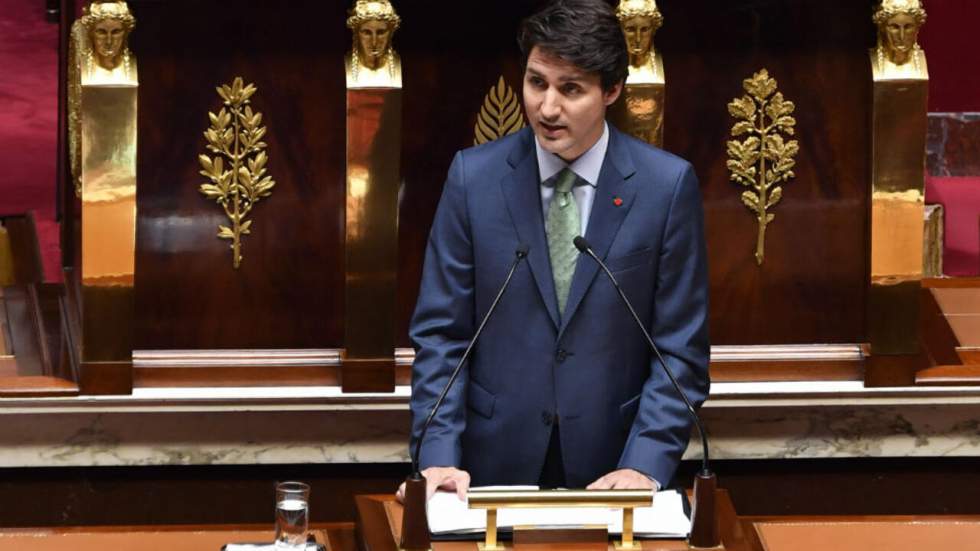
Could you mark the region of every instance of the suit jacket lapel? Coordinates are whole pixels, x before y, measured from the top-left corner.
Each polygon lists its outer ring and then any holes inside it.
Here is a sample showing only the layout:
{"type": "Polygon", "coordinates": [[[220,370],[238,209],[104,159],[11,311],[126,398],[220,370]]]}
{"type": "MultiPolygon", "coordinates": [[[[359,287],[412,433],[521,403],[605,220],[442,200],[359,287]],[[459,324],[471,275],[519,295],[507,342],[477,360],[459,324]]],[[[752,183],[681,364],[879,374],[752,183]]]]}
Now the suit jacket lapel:
{"type": "MultiPolygon", "coordinates": [[[[610,135],[605,158],[602,166],[586,233],[586,238],[599,258],[605,259],[611,245],[632,205],[637,186],[630,184],[628,180],[636,171],[622,134],[610,125],[610,135]]],[[[596,263],[585,255],[580,255],[572,279],[568,300],[559,333],[559,339],[569,321],[574,315],[599,269],[596,263]]]]}
{"type": "Polygon", "coordinates": [[[503,177],[501,185],[508,209],[521,241],[529,246],[529,251],[527,260],[543,301],[556,328],[559,328],[559,314],[557,308],[557,302],[544,227],[537,160],[534,151],[533,135],[530,129],[524,129],[522,137],[508,159],[514,170],[503,177]]]}

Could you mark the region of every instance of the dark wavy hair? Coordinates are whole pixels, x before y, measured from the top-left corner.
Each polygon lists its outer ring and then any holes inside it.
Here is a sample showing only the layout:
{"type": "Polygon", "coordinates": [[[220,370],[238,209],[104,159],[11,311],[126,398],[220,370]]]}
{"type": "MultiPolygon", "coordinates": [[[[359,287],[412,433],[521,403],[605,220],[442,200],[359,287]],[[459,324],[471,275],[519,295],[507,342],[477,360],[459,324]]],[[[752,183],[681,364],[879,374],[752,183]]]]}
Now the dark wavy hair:
{"type": "Polygon", "coordinates": [[[555,0],[543,9],[527,18],[520,25],[518,40],[522,58],[522,68],[526,68],[528,57],[535,46],[570,63],[587,72],[598,73],[603,89],[607,90],[627,78],[629,58],[625,39],[618,20],[611,5],[603,0],[555,0]]]}

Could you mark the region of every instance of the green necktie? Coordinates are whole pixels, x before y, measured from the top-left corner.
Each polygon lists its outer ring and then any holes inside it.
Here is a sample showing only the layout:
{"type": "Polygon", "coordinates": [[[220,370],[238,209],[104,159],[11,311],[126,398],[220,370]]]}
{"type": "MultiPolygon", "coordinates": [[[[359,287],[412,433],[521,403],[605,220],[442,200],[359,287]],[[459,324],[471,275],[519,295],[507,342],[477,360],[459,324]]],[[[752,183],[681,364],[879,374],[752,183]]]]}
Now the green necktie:
{"type": "Polygon", "coordinates": [[[574,172],[565,167],[555,178],[554,183],[555,190],[549,204],[548,213],[545,227],[548,240],[549,252],[556,293],[558,301],[559,312],[563,315],[577,259],[579,254],[573,243],[573,239],[580,233],[580,219],[579,210],[571,191],[579,177],[574,172]]]}

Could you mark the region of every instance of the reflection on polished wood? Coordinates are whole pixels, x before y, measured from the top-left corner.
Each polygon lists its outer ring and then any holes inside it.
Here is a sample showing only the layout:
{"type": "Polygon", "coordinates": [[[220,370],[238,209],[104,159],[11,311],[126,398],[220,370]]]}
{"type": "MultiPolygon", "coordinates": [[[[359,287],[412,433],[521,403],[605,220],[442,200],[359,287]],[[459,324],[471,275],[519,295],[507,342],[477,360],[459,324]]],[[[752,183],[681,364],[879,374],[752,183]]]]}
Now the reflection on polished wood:
{"type": "Polygon", "coordinates": [[[617,128],[641,140],[658,147],[663,147],[664,108],[665,104],[665,84],[627,84],[624,88],[622,99],[611,108],[610,117],[617,128]]]}
{"type": "MultiPolygon", "coordinates": [[[[919,350],[918,334],[920,281],[923,275],[924,211],[924,175],[928,79],[898,80],[875,72],[873,88],[873,140],[870,279],[868,330],[872,355],[917,354],[919,350]]],[[[873,50],[871,61],[876,62],[877,55],[873,50]]]]}
{"type": "Polygon", "coordinates": [[[924,218],[923,273],[923,277],[941,277],[943,273],[944,216],[944,207],[940,204],[925,205],[924,218]]]}
{"type": "Polygon", "coordinates": [[[123,373],[131,362],[132,332],[135,311],[133,290],[135,267],[136,201],[137,91],[135,60],[130,60],[130,72],[114,71],[111,78],[97,72],[81,74],[81,258],[80,275],[81,291],[81,383],[83,392],[105,393],[130,392],[131,375],[120,384],[107,384],[102,372],[123,373]]]}
{"type": "Polygon", "coordinates": [[[13,284],[14,278],[14,266],[10,238],[7,230],[0,221],[0,287],[13,284]]]}
{"type": "Polygon", "coordinates": [[[364,89],[347,91],[347,192],[346,196],[345,351],[342,377],[345,390],[358,390],[392,391],[394,386],[394,308],[396,296],[398,225],[398,199],[401,180],[400,162],[401,148],[401,91],[397,89],[364,89]]]}

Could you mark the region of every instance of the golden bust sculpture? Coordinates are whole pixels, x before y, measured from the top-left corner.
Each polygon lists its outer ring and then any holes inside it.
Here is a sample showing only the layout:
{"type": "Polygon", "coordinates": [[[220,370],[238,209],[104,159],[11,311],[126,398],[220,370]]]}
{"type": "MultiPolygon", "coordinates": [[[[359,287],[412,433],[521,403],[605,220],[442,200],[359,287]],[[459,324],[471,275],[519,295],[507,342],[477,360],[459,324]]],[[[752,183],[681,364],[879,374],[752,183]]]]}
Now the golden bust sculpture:
{"type": "Polygon", "coordinates": [[[926,19],[926,13],[922,7],[920,0],[884,0],[874,14],[873,20],[878,29],[878,40],[876,49],[872,52],[875,79],[928,79],[928,73],[924,53],[917,43],[918,32],[926,19]]]}
{"type": "Polygon", "coordinates": [[[392,39],[395,32],[400,26],[401,20],[388,0],[356,0],[354,7],[350,10],[347,25],[353,32],[353,47],[345,58],[345,64],[348,88],[401,88],[401,60],[392,45],[392,39]]]}
{"type": "Polygon", "coordinates": [[[81,182],[81,91],[82,85],[134,86],[138,83],[136,62],[128,47],[128,38],[135,25],[135,19],[125,1],[93,1],[83,9],[82,16],[72,24],[69,46],[68,81],[68,116],[70,161],[76,192],[80,194],[81,182]]]}
{"type": "Polygon", "coordinates": [[[626,84],[663,83],[664,79],[662,60],[655,50],[653,39],[656,32],[663,24],[663,17],[656,5],[655,0],[621,0],[616,9],[616,15],[620,22],[626,39],[629,56],[629,74],[626,84]]]}

